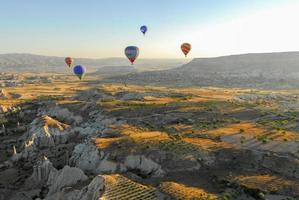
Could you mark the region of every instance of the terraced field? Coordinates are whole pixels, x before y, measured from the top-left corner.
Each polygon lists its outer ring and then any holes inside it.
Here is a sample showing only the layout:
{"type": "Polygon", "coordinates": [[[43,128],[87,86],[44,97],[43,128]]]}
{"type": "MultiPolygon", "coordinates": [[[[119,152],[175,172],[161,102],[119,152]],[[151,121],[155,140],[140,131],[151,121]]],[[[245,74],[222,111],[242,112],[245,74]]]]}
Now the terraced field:
{"type": "Polygon", "coordinates": [[[154,200],[159,199],[158,196],[157,191],[155,188],[137,183],[127,178],[120,175],[107,175],[105,176],[104,176],[106,184],[107,189],[105,191],[101,199],[106,200],[106,199],[115,200],[121,199],[126,200],[139,200],[137,199],[154,200]]]}

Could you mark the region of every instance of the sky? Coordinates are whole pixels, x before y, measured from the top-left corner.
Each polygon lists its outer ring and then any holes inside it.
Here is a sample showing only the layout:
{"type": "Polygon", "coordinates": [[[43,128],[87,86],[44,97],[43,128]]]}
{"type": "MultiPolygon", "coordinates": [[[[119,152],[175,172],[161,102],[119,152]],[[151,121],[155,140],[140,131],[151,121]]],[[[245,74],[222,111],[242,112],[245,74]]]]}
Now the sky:
{"type": "Polygon", "coordinates": [[[185,42],[192,43],[192,50],[188,56],[192,58],[199,57],[210,57],[235,54],[267,52],[299,51],[299,0],[294,0],[25,0],[0,0],[0,53],[26,53],[55,56],[66,56],[92,58],[124,57],[124,47],[135,44],[140,50],[140,58],[184,58],[179,46],[185,42]],[[149,30],[144,37],[139,30],[141,25],[147,25],[149,30]]]}

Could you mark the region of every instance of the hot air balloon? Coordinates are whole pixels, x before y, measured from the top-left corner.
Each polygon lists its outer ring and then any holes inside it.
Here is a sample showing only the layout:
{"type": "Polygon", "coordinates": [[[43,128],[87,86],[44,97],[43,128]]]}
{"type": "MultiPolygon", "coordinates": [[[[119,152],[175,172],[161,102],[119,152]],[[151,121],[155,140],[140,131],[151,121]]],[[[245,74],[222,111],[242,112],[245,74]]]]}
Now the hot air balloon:
{"type": "Polygon", "coordinates": [[[67,57],[65,58],[65,62],[70,68],[73,62],[73,59],[70,57],[67,57]]]}
{"type": "Polygon", "coordinates": [[[190,52],[191,48],[191,44],[187,43],[183,43],[181,46],[181,49],[185,56],[187,57],[187,54],[190,52]]]}
{"type": "Polygon", "coordinates": [[[125,54],[130,61],[133,66],[134,61],[137,59],[137,58],[139,54],[139,48],[135,46],[128,46],[127,48],[126,46],[125,53],[125,54]]]}
{"type": "Polygon", "coordinates": [[[83,66],[79,65],[76,65],[73,69],[74,74],[77,75],[80,80],[82,80],[83,77],[86,72],[86,70],[83,66]]]}
{"type": "Polygon", "coordinates": [[[144,36],[145,34],[146,33],[148,29],[147,26],[144,25],[140,27],[140,30],[143,34],[144,36]]]}

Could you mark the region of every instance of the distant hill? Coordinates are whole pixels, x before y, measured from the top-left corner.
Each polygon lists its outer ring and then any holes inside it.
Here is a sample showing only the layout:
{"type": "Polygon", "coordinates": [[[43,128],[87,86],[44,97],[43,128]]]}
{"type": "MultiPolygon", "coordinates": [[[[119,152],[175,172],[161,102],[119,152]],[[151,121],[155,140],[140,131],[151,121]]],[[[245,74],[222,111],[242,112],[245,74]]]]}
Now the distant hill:
{"type": "MultiPolygon", "coordinates": [[[[33,72],[61,72],[66,70],[66,66],[64,62],[64,57],[46,56],[37,55],[29,54],[0,54],[0,68],[2,72],[33,72]]],[[[180,59],[137,59],[135,66],[139,71],[156,70],[167,69],[180,66],[186,62],[186,60],[180,59]]],[[[129,61],[125,58],[112,58],[96,59],[78,58],[74,58],[76,64],[80,64],[86,66],[89,72],[94,71],[102,67],[109,66],[130,66],[129,61]]]]}
{"type": "Polygon", "coordinates": [[[285,52],[281,53],[272,53],[250,54],[236,55],[219,57],[215,58],[200,58],[194,59],[189,63],[175,70],[180,71],[185,71],[188,73],[219,73],[228,75],[232,76],[235,74],[239,76],[254,76],[277,77],[299,77],[299,52],[285,52]]]}
{"type": "Polygon", "coordinates": [[[108,67],[103,67],[99,69],[95,72],[92,74],[96,75],[108,77],[110,76],[123,75],[125,74],[137,72],[136,68],[133,67],[135,66],[106,66],[108,67]]]}
{"type": "Polygon", "coordinates": [[[236,55],[211,58],[198,58],[194,59],[189,63],[177,68],[161,71],[137,73],[126,76],[121,76],[108,80],[111,81],[115,81],[120,80],[122,83],[124,80],[129,83],[135,83],[163,85],[190,86],[213,86],[236,87],[247,87],[270,88],[299,88],[299,52],[285,52],[283,53],[272,53],[250,54],[236,55]]]}

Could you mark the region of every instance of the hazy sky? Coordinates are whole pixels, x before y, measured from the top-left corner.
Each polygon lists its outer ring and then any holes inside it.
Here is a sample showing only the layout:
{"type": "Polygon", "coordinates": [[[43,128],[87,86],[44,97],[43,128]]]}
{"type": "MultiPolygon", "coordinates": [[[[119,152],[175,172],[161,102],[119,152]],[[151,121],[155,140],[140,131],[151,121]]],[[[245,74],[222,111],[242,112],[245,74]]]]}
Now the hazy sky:
{"type": "Polygon", "coordinates": [[[192,44],[193,48],[189,56],[190,58],[256,52],[291,51],[299,51],[299,0],[293,0],[0,0],[0,53],[30,53],[48,55],[101,58],[106,57],[122,57],[124,48],[129,45],[139,45],[141,58],[184,58],[179,48],[181,43],[188,42],[192,44]],[[149,27],[148,33],[145,37],[140,33],[139,28],[143,23],[149,27]]]}

